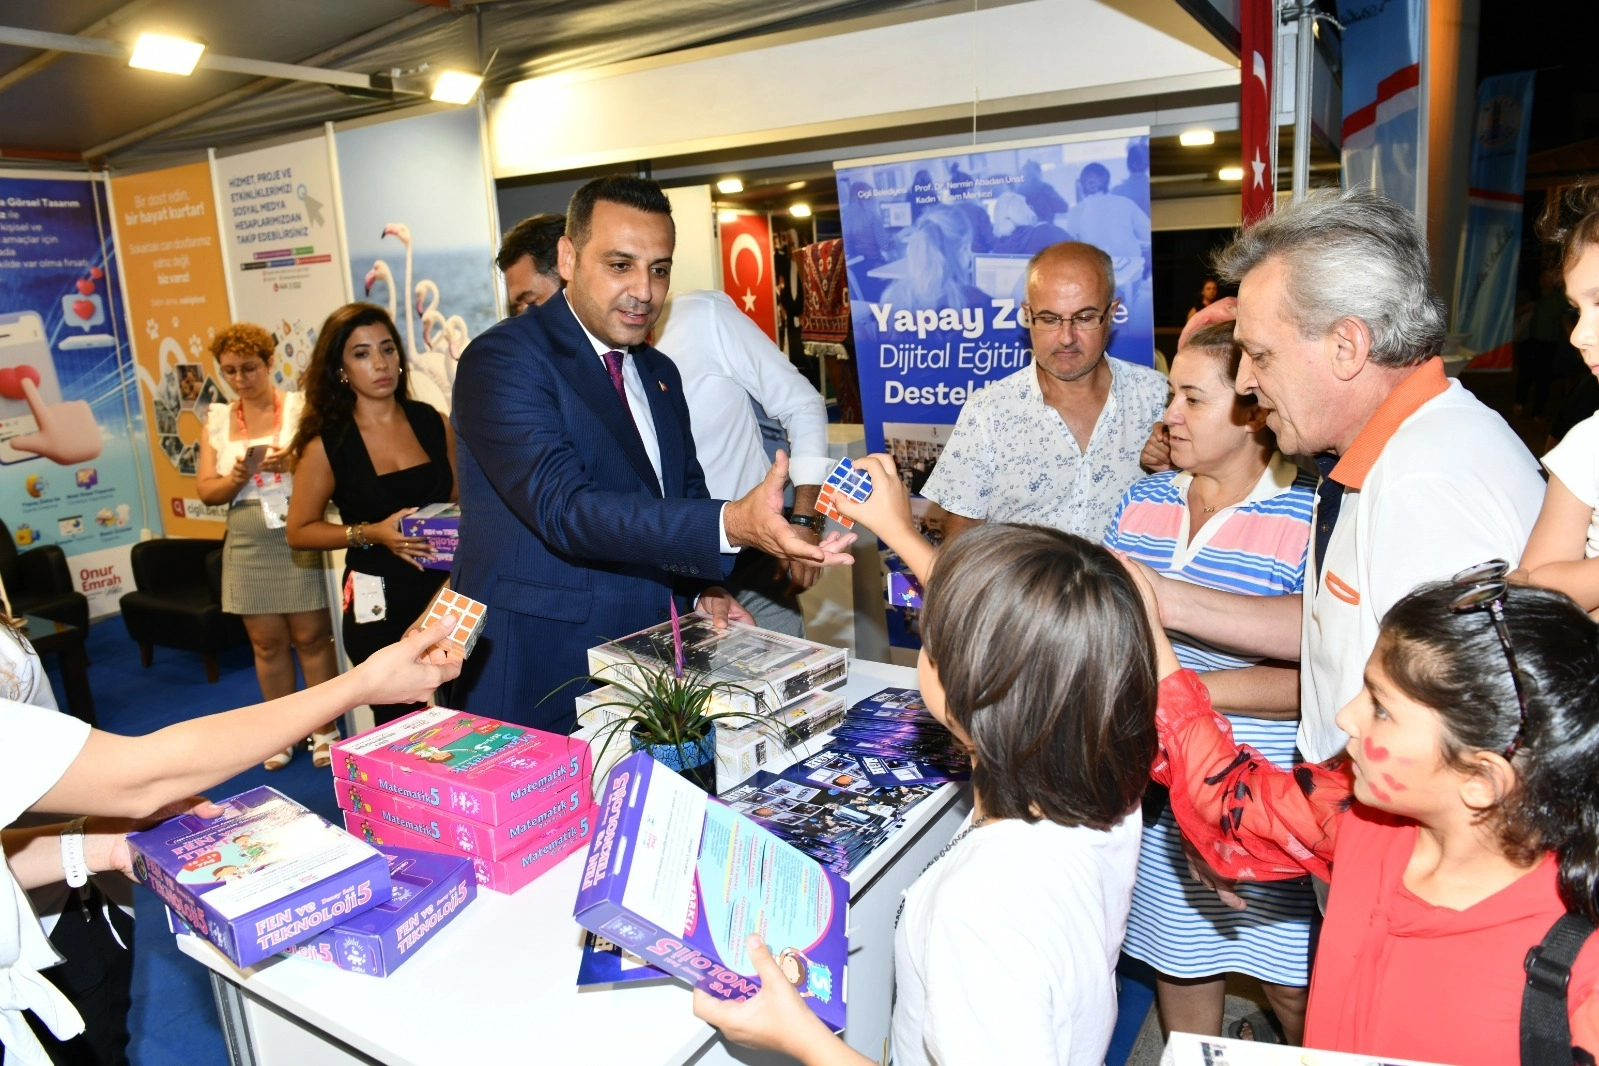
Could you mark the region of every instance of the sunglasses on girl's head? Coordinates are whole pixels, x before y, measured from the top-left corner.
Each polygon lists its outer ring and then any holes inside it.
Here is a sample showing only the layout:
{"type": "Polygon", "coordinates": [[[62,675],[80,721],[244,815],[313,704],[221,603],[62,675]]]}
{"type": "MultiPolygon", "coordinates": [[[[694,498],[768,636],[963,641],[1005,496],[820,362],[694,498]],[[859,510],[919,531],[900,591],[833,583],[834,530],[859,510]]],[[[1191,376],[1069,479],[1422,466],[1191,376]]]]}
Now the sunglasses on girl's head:
{"type": "Polygon", "coordinates": [[[1519,714],[1518,729],[1502,755],[1508,760],[1512,758],[1522,742],[1527,707],[1526,698],[1502,606],[1508,591],[1506,576],[1511,568],[1505,560],[1495,559],[1463,569],[1452,577],[1452,583],[1461,590],[1450,604],[1450,610],[1459,613],[1486,609],[1489,613],[1506,658],[1518,705],[1519,714]]]}

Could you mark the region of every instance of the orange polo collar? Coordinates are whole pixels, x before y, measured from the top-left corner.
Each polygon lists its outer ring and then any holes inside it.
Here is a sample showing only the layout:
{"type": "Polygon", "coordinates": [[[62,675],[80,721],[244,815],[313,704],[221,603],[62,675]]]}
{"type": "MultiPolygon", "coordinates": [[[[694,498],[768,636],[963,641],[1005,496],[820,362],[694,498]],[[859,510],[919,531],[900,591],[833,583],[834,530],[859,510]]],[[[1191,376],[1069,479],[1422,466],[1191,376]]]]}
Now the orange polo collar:
{"type": "Polygon", "coordinates": [[[1401,425],[1422,406],[1448,389],[1449,381],[1440,358],[1431,357],[1397,387],[1381,404],[1361,430],[1350,447],[1340,458],[1329,474],[1331,479],[1358,492],[1388,442],[1401,425]]]}

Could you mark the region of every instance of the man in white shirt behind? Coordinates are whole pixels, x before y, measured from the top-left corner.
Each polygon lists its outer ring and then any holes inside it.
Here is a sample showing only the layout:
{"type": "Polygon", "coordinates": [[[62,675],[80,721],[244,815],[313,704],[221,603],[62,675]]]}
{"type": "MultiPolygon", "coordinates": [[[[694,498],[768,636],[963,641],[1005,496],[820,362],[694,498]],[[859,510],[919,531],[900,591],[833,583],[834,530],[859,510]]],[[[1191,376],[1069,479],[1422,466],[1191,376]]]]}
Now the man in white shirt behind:
{"type": "MultiPolygon", "coordinates": [[[[833,463],[828,456],[827,417],[823,398],[767,336],[724,292],[702,289],[673,295],[657,331],[656,347],[673,360],[681,374],[697,453],[713,498],[738,499],[764,479],[771,464],[752,401],[781,425],[787,437],[794,502],[791,519],[810,540],[819,538],[823,519],[814,512],[818,492],[833,463]]],[[[725,584],[761,627],[803,637],[805,622],[796,595],[815,584],[821,568],[809,564],[781,562],[752,548],[743,550],[725,584]]]]}

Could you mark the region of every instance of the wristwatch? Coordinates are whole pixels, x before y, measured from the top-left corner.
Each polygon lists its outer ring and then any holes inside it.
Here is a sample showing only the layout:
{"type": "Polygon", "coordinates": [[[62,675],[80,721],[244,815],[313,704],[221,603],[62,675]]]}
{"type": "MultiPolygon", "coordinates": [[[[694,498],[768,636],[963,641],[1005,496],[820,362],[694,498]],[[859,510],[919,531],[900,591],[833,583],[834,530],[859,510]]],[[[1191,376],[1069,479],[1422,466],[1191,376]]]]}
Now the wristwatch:
{"type": "Polygon", "coordinates": [[[824,521],[820,516],[812,514],[793,514],[788,518],[789,523],[809,529],[815,532],[820,532],[824,521]]]}

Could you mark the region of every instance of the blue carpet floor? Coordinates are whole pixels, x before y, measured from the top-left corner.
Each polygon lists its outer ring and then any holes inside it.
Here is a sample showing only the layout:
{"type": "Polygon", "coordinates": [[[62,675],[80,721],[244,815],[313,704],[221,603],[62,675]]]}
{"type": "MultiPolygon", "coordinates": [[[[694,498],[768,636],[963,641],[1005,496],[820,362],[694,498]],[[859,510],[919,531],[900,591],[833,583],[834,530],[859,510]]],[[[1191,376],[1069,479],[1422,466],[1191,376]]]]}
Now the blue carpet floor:
{"type": "MultiPolygon", "coordinates": [[[[141,669],[137,649],[118,618],[91,625],[87,640],[91,681],[100,727],[112,732],[138,735],[190,718],[257,702],[260,698],[249,648],[236,648],[222,655],[220,682],[208,685],[202,663],[197,655],[157,648],[152,667],[141,669]]],[[[161,904],[150,892],[139,886],[129,1056],[133,1066],[226,1066],[228,1062],[206,970],[179,952],[167,928],[161,904]]],[[[227,796],[261,785],[271,785],[336,823],[339,817],[328,770],[316,770],[302,748],[288,768],[271,774],[257,766],[210,791],[211,796],[227,796]]],[[[1106,1064],[1113,1066],[1124,1064],[1153,1000],[1152,976],[1145,967],[1124,958],[1120,979],[1120,1012],[1106,1064]]],[[[63,692],[53,655],[44,659],[56,692],[63,692]]]]}

